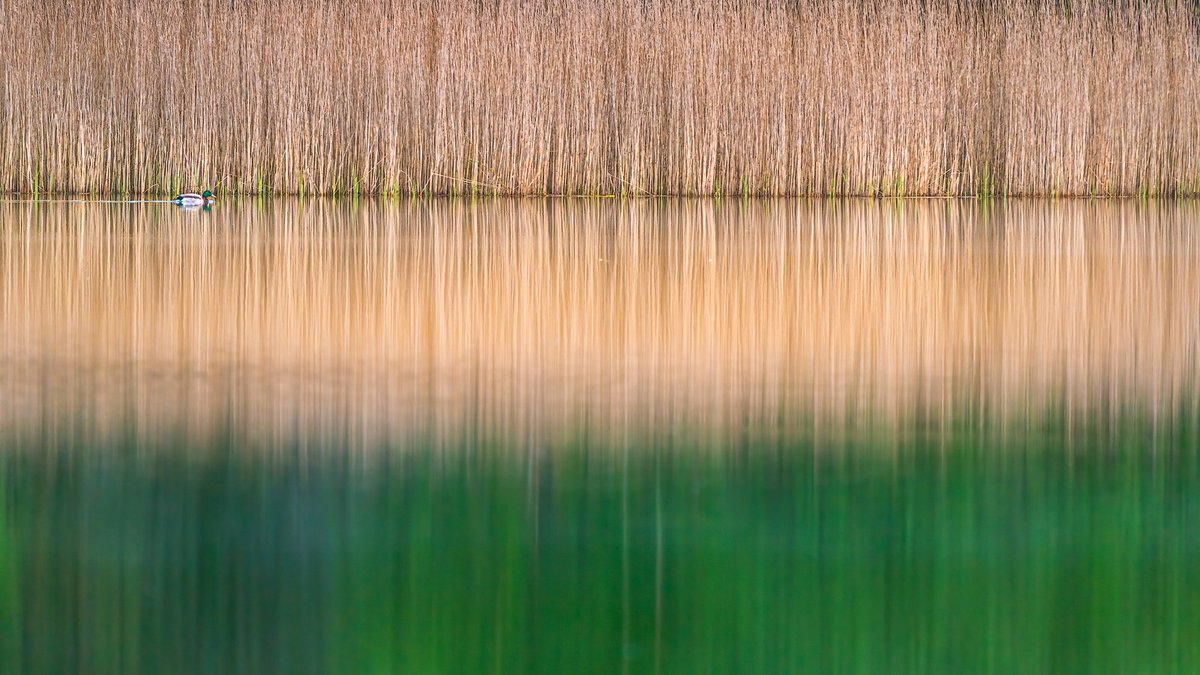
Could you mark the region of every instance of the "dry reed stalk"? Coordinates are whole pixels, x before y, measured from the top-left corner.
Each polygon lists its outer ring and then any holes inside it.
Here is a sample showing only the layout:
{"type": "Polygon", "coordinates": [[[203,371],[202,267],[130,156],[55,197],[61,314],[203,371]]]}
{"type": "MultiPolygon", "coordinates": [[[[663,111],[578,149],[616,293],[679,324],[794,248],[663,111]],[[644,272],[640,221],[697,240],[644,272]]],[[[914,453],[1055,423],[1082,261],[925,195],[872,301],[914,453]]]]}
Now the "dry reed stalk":
{"type": "Polygon", "coordinates": [[[576,2],[407,0],[298,3],[293,0],[214,2],[95,0],[0,0],[0,190],[27,193],[166,193],[185,187],[218,185],[223,192],[460,194],[465,193],[873,195],[1200,194],[1200,10],[1194,2],[955,0],[580,0],[576,2]]]}

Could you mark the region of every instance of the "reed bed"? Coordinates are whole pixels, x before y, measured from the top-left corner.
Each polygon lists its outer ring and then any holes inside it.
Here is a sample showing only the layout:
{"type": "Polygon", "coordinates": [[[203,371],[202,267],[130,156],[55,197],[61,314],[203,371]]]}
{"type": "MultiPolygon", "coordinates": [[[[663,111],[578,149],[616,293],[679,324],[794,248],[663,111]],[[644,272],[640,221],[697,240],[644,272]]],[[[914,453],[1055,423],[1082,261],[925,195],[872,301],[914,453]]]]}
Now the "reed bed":
{"type": "Polygon", "coordinates": [[[245,0],[214,2],[98,0],[0,0],[0,190],[25,193],[157,194],[216,185],[222,193],[933,195],[1196,195],[1200,191],[1200,6],[1189,0],[1132,1],[946,0],[619,0],[454,2],[439,0],[316,2],[245,0]]]}
{"type": "Polygon", "coordinates": [[[577,435],[614,443],[640,433],[696,433],[732,444],[752,429],[789,439],[811,433],[829,441],[875,428],[888,443],[901,443],[920,425],[983,425],[1015,433],[1041,421],[1104,425],[1123,416],[1149,420],[1196,419],[1200,376],[1200,245],[1195,202],[1099,202],[819,201],[691,202],[494,200],[351,206],[287,201],[225,206],[211,214],[61,203],[0,205],[0,436],[60,429],[98,440],[132,432],[147,443],[174,435],[204,439],[226,430],[268,448],[321,440],[370,448],[424,438],[451,446],[497,438],[526,447],[562,445],[577,435]]]}

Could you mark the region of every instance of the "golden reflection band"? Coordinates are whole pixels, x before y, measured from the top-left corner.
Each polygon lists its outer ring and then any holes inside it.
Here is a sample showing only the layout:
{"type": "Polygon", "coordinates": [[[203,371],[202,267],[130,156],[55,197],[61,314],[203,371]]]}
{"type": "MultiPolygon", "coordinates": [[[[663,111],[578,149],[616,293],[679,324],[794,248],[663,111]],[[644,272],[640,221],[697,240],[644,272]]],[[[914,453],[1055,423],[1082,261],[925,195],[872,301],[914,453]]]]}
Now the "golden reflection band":
{"type": "Polygon", "coordinates": [[[1131,411],[1154,418],[1195,413],[1200,343],[1200,252],[1195,227],[1200,204],[1121,201],[740,201],[487,200],[432,202],[230,202],[209,213],[89,204],[0,204],[0,433],[36,440],[49,423],[92,437],[228,434],[254,445],[335,441],[365,447],[414,441],[451,445],[474,439],[521,446],[554,446],[585,436],[595,443],[623,443],[632,435],[669,433],[720,446],[738,442],[750,427],[766,441],[803,437],[832,442],[876,425],[950,424],[980,417],[1019,425],[1049,414],[1080,418],[1131,411]]]}

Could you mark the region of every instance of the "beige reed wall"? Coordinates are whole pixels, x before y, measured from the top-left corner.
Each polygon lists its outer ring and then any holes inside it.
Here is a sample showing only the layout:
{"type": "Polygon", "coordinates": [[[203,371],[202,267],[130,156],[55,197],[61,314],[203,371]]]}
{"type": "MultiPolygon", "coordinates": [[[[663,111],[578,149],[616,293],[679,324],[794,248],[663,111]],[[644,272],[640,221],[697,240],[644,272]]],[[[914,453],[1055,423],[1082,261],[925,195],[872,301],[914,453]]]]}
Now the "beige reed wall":
{"type": "Polygon", "coordinates": [[[0,0],[0,191],[69,193],[162,193],[217,185],[224,192],[504,193],[1009,194],[1198,194],[1200,190],[1200,11],[1190,0],[1132,1],[771,0],[379,1],[236,0],[220,2],[95,0],[0,0]]]}
{"type": "Polygon", "coordinates": [[[710,433],[734,443],[746,429],[834,438],[872,428],[895,430],[911,424],[1020,424],[1028,420],[1196,416],[1200,369],[1200,204],[1118,202],[804,202],[506,201],[361,204],[281,202],[226,204],[210,213],[87,204],[0,205],[0,434],[45,434],[76,428],[94,438],[132,431],[152,438],[182,428],[199,437],[225,429],[263,445],[334,437],[364,446],[419,438],[452,444],[480,437],[537,445],[581,436],[615,442],[642,431],[710,433]]]}

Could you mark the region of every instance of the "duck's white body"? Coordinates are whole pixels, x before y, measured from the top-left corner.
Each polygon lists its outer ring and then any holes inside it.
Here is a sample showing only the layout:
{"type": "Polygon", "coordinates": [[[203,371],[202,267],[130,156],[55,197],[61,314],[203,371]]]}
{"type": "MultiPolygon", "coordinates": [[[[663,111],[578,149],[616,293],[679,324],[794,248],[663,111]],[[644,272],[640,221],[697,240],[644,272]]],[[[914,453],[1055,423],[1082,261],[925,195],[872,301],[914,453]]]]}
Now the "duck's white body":
{"type": "Polygon", "coordinates": [[[175,197],[172,201],[177,204],[185,206],[200,206],[205,205],[213,201],[213,197],[206,197],[198,193],[183,193],[175,197]]]}

